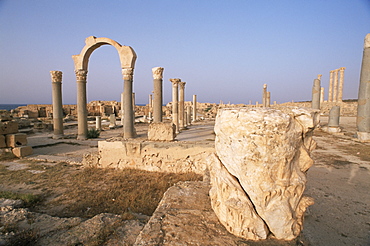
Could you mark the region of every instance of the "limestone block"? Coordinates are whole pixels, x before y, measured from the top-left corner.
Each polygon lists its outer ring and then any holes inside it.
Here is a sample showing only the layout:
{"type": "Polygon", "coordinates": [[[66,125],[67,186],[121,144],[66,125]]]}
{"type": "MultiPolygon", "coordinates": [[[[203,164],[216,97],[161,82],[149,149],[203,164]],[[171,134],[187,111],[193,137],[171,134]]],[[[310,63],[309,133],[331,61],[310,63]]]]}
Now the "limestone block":
{"type": "Polygon", "coordinates": [[[148,140],[153,141],[173,141],[175,137],[176,126],[174,124],[170,123],[164,123],[161,122],[157,123],[152,123],[149,125],[148,132],[148,140]]]}
{"type": "Polygon", "coordinates": [[[33,154],[33,150],[31,146],[19,146],[21,147],[16,147],[12,149],[13,154],[18,157],[22,157],[26,156],[31,155],[33,154]]]}
{"type": "Polygon", "coordinates": [[[0,135],[0,148],[6,148],[7,146],[6,145],[5,136],[4,135],[0,135]]]}
{"type": "Polygon", "coordinates": [[[10,134],[6,135],[6,141],[7,147],[11,147],[13,148],[15,147],[27,145],[27,134],[23,133],[17,133],[15,134],[10,134]]]}
{"type": "Polygon", "coordinates": [[[3,135],[17,133],[18,131],[18,123],[14,121],[8,121],[4,122],[0,122],[0,135],[3,135]]]}
{"type": "MultiPolygon", "coordinates": [[[[230,174],[237,178],[246,195],[246,199],[250,199],[257,213],[266,224],[273,236],[279,239],[290,240],[298,236],[302,228],[303,215],[307,206],[313,204],[313,198],[303,197],[306,181],[306,172],[313,162],[309,154],[316,146],[312,138],[312,131],[318,123],[319,110],[285,107],[280,109],[260,108],[219,109],[217,116],[215,126],[216,137],[215,142],[215,147],[217,155],[230,174]]],[[[236,214],[231,218],[237,218],[236,214]]]]}
{"type": "Polygon", "coordinates": [[[212,206],[220,221],[225,227],[230,232],[237,236],[253,240],[266,239],[269,231],[264,222],[257,214],[251,202],[246,195],[244,191],[235,177],[229,173],[216,156],[213,154],[208,158],[213,164],[210,171],[211,183],[211,188],[209,192],[212,206]]]}

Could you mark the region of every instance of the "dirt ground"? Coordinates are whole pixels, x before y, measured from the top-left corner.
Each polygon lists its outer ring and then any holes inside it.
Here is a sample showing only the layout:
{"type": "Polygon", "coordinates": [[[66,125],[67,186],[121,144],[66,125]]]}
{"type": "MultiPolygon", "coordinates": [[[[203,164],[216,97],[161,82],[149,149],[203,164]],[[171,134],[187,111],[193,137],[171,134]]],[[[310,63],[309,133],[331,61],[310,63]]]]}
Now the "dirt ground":
{"type": "MultiPolygon", "coordinates": [[[[340,124],[343,129],[342,134],[335,135],[326,133],[319,129],[315,130],[314,138],[318,143],[317,149],[312,152],[312,157],[315,161],[315,165],[309,169],[307,186],[305,193],[315,199],[315,204],[308,209],[305,218],[303,234],[309,243],[308,245],[370,245],[370,143],[359,143],[354,136],[356,134],[355,117],[342,117],[340,124]]],[[[30,135],[29,144],[33,146],[35,155],[22,161],[0,161],[0,166],[6,167],[8,171],[28,168],[33,165],[34,174],[43,171],[47,165],[37,169],[33,160],[44,161],[52,166],[61,161],[68,163],[69,173],[78,173],[82,169],[78,164],[82,159],[82,154],[97,151],[97,140],[118,136],[122,129],[109,130],[102,132],[100,139],[81,141],[72,138],[76,130],[72,125],[64,134],[71,135],[71,138],[57,141],[51,139],[52,133],[38,133],[30,135]]],[[[196,141],[208,141],[215,139],[210,130],[214,122],[202,122],[190,128],[184,136],[179,135],[179,141],[191,141],[192,130],[196,136],[204,134],[202,139],[197,138],[196,141]],[[207,132],[201,132],[202,128],[207,132]]],[[[33,184],[26,180],[17,184],[10,183],[0,180],[0,190],[9,189],[16,191],[30,191],[33,184]]],[[[135,126],[140,138],[145,138],[146,124],[140,124],[135,126]]],[[[47,208],[43,207],[44,211],[57,214],[58,206],[47,208]]],[[[327,117],[321,117],[321,126],[325,126],[327,122],[327,117]]],[[[41,193],[50,187],[38,187],[37,192],[41,193]]],[[[66,179],[68,183],[74,181],[66,179]]],[[[46,186],[48,182],[43,182],[46,186]]]]}

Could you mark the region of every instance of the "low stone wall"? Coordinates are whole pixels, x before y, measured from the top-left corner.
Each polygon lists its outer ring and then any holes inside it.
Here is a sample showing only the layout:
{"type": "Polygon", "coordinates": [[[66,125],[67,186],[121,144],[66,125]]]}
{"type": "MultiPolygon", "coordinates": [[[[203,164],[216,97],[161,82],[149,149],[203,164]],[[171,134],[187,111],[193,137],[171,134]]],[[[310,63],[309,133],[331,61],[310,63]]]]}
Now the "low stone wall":
{"type": "Polygon", "coordinates": [[[118,168],[116,169],[131,168],[151,171],[181,173],[188,172],[194,172],[203,175],[207,169],[206,158],[214,152],[214,142],[206,143],[162,142],[136,141],[98,141],[98,147],[99,153],[96,167],[107,168],[118,168]]]}

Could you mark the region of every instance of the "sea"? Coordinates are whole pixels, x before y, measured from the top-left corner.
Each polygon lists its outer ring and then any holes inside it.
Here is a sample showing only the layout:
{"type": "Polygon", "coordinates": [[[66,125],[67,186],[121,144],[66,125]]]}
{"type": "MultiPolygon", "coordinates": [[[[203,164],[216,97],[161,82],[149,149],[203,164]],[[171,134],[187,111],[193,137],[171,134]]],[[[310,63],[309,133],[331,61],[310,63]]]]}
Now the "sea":
{"type": "Polygon", "coordinates": [[[0,110],[5,110],[3,109],[8,110],[10,110],[15,109],[20,106],[25,106],[28,104],[0,104],[0,110]]]}

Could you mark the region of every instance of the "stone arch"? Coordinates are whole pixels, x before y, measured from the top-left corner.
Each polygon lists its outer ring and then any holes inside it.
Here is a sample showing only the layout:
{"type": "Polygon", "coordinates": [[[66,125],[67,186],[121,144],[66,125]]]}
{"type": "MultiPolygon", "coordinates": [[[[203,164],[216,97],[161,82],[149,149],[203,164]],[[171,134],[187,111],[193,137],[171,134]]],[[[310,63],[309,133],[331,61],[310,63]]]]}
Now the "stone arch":
{"type": "Polygon", "coordinates": [[[73,55],[74,64],[77,84],[77,97],[78,131],[78,139],[87,139],[87,108],[86,85],[89,59],[94,50],[95,50],[103,45],[110,45],[116,48],[119,55],[122,71],[124,82],[124,113],[125,111],[123,134],[125,138],[131,138],[135,136],[134,125],[134,115],[132,101],[132,94],[133,72],[137,56],[134,50],[129,46],[123,46],[117,42],[111,39],[102,37],[103,38],[98,38],[91,36],[85,39],[85,45],[79,55],[73,55]]]}

